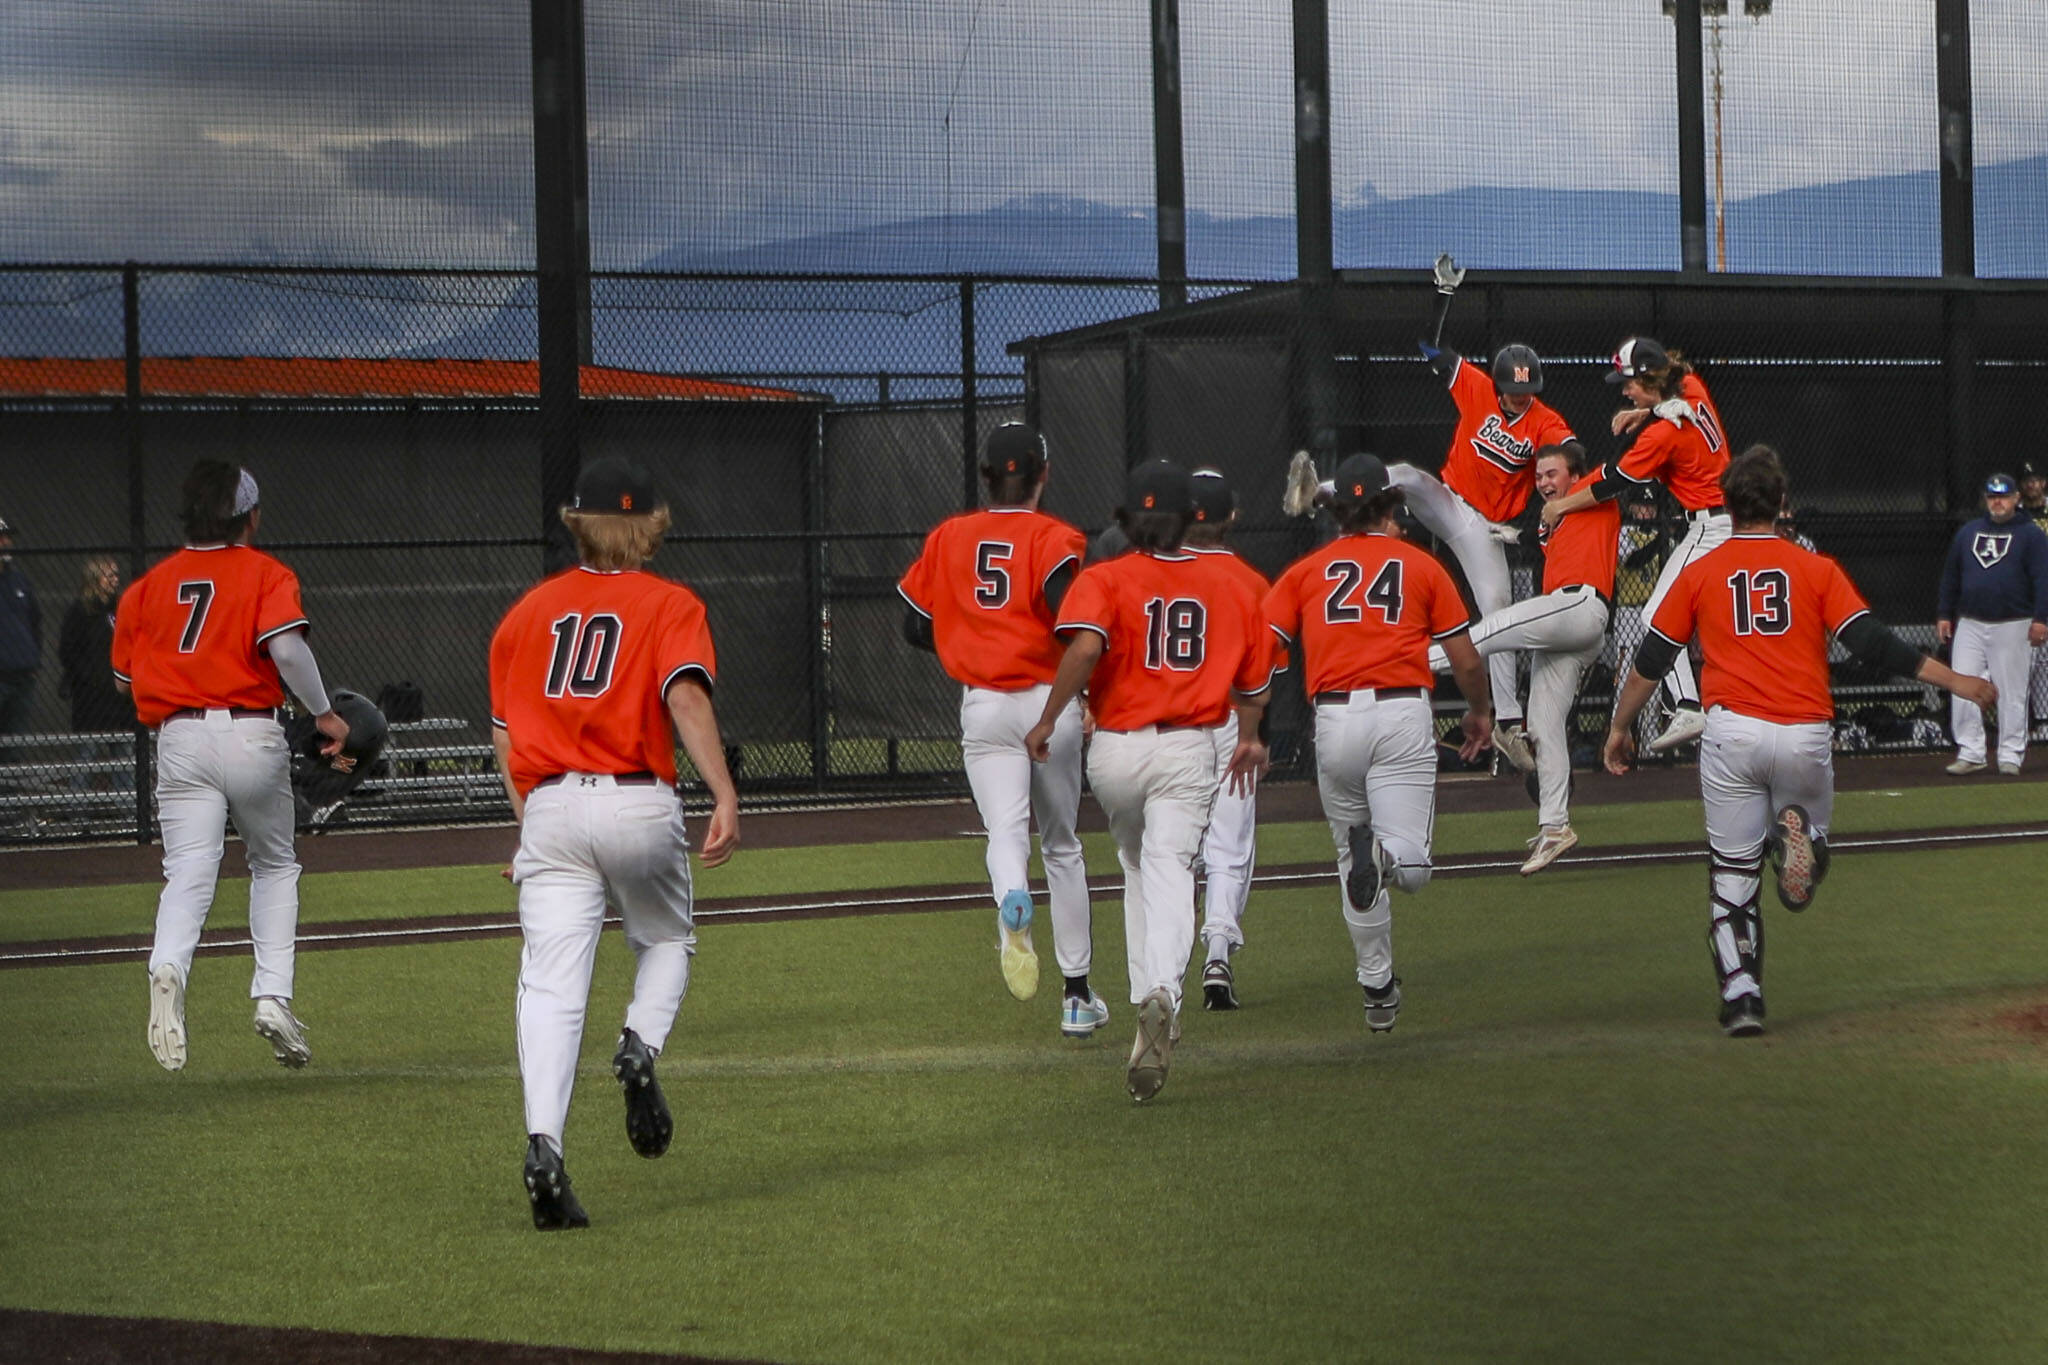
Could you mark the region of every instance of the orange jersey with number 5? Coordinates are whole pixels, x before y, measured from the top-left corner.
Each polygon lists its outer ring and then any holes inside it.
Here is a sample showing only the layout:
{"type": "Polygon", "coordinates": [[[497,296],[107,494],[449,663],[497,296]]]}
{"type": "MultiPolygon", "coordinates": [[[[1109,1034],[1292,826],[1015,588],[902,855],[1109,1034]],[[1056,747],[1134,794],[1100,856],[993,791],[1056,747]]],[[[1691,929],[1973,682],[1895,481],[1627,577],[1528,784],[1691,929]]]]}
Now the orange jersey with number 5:
{"type": "Polygon", "coordinates": [[[1426,551],[1397,537],[1376,533],[1343,536],[1300,560],[1280,576],[1262,604],[1269,626],[1297,646],[1305,670],[1304,683],[1309,696],[1328,691],[1433,686],[1435,678],[1428,664],[1428,645],[1469,629],[1470,615],[1446,569],[1426,551]]]}
{"type": "Polygon", "coordinates": [[[307,627],[295,574],[274,558],[246,545],[183,548],[157,564],[126,590],[117,609],[111,660],[114,674],[131,685],[138,718],[147,726],[158,726],[171,712],[186,709],[275,707],[284,701],[284,689],[274,663],[268,657],[267,642],[279,633],[307,627]]]}
{"type": "Polygon", "coordinates": [[[1046,583],[1063,565],[1079,565],[1086,542],[1080,530],[1050,515],[1025,507],[993,507],[949,517],[928,535],[920,555],[900,581],[899,592],[912,607],[931,620],[936,653],[948,675],[966,685],[1012,692],[1053,680],[1063,649],[1054,635],[1055,616],[1045,598],[1046,583]]]}
{"type": "Polygon", "coordinates": [[[1082,629],[1101,635],[1105,646],[1089,685],[1089,707],[1098,725],[1108,730],[1134,730],[1150,725],[1207,726],[1221,723],[1229,715],[1231,691],[1253,697],[1270,686],[1275,650],[1261,618],[1257,593],[1218,555],[1181,551],[1165,554],[1131,552],[1082,570],[1062,602],[1058,629],[1063,636],[1082,629]]]}
{"type": "Polygon", "coordinates": [[[672,783],[676,779],[675,738],[664,695],[677,678],[692,677],[709,689],[715,680],[716,660],[704,604],[688,587],[643,571],[608,572],[579,567],[556,574],[532,588],[511,607],[496,630],[489,649],[492,722],[511,736],[511,779],[523,796],[542,778],[568,772],[621,775],[646,771],[672,783]]]}
{"type": "Polygon", "coordinates": [[[1869,610],[1866,602],[1837,562],[1768,533],[1744,533],[1686,566],[1676,579],[1649,625],[1661,637],[1682,648],[1697,632],[1702,650],[1701,693],[1705,707],[1720,705],[1743,715],[1785,725],[1829,720],[1834,716],[1828,661],[1830,640],[1845,624],[1869,610]]]}

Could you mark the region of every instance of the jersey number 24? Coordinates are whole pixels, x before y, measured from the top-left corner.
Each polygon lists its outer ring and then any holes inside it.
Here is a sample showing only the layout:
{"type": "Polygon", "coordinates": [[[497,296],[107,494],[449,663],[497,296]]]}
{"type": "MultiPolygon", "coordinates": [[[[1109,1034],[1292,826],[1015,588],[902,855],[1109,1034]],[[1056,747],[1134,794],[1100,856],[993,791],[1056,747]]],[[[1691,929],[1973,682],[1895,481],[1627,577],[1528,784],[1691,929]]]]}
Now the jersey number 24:
{"type": "MultiPolygon", "coordinates": [[[[1364,608],[1356,598],[1357,590],[1364,579],[1364,570],[1357,562],[1346,560],[1334,560],[1325,566],[1325,578],[1334,584],[1325,600],[1325,621],[1329,624],[1351,624],[1363,620],[1364,608]]],[[[1377,608],[1388,625],[1399,624],[1403,602],[1401,560],[1388,559],[1363,594],[1363,604],[1377,608]]]]}

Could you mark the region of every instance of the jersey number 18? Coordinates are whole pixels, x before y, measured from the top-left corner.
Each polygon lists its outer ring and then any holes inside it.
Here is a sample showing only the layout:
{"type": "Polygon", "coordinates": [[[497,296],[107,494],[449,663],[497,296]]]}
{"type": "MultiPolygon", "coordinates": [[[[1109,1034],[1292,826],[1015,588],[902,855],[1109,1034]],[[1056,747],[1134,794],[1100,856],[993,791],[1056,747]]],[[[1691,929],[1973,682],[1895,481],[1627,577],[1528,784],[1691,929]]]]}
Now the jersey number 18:
{"type": "Polygon", "coordinates": [[[1148,626],[1147,635],[1146,666],[1149,671],[1164,667],[1189,672],[1200,667],[1205,655],[1206,612],[1202,601],[1186,598],[1169,600],[1154,597],[1144,604],[1148,626]]]}

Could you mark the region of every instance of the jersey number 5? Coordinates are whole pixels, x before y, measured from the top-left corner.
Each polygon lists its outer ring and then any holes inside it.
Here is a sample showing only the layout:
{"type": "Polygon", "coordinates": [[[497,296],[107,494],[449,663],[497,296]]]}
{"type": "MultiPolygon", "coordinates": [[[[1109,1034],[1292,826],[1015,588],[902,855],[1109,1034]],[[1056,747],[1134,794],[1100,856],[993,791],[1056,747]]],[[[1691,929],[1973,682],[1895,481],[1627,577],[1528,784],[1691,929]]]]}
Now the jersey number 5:
{"type": "Polygon", "coordinates": [[[1740,636],[1753,634],[1782,635],[1789,629],[1791,618],[1788,576],[1780,569],[1763,569],[1753,575],[1747,570],[1738,571],[1728,579],[1733,598],[1734,633],[1740,636]]]}
{"type": "Polygon", "coordinates": [[[610,688],[622,627],[619,617],[604,612],[584,618],[580,613],[570,613],[553,622],[550,629],[555,641],[544,693],[550,698],[560,698],[566,694],[581,698],[599,697],[610,688]]]}
{"type": "MultiPolygon", "coordinates": [[[[1363,619],[1363,607],[1353,597],[1364,576],[1362,567],[1354,561],[1336,560],[1325,566],[1325,578],[1335,584],[1325,598],[1325,621],[1330,624],[1357,623],[1363,619]]],[[[1389,626],[1400,622],[1403,602],[1401,560],[1389,558],[1364,594],[1363,603],[1378,609],[1389,626]]]]}
{"type": "Polygon", "coordinates": [[[977,586],[974,597],[979,606],[989,609],[1001,608],[1009,602],[1011,594],[1010,574],[1006,566],[1014,552],[1014,545],[1002,542],[979,542],[976,551],[976,568],[977,586]]]}
{"type": "Polygon", "coordinates": [[[1205,608],[1199,600],[1152,598],[1144,604],[1148,623],[1146,658],[1146,668],[1155,670],[1165,667],[1182,671],[1198,669],[1204,660],[1206,616],[1205,608]]]}
{"type": "Polygon", "coordinates": [[[215,595],[215,585],[211,580],[182,581],[177,588],[177,600],[188,606],[188,618],[178,646],[180,653],[192,653],[197,647],[211,603],[215,595]]]}

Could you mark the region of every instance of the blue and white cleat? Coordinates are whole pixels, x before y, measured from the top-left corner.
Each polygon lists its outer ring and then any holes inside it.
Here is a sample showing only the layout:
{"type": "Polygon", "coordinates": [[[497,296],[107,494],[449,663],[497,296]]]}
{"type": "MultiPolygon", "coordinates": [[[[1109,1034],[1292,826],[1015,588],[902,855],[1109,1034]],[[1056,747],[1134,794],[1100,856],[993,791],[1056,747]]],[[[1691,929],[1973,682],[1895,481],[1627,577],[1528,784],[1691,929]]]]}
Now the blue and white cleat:
{"type": "Polygon", "coordinates": [[[1087,999],[1071,995],[1064,998],[1061,1031],[1067,1038],[1086,1039],[1105,1026],[1109,1019],[1109,1009],[1100,996],[1091,990],[1087,999]]]}
{"type": "Polygon", "coordinates": [[[1000,967],[1010,993],[1020,1001],[1034,998],[1038,985],[1038,962],[1031,936],[1031,922],[1035,910],[1028,890],[1016,889],[1006,894],[999,909],[1000,945],[1000,967]]]}

